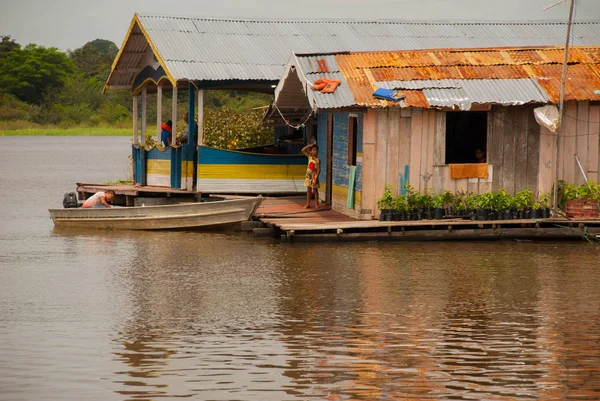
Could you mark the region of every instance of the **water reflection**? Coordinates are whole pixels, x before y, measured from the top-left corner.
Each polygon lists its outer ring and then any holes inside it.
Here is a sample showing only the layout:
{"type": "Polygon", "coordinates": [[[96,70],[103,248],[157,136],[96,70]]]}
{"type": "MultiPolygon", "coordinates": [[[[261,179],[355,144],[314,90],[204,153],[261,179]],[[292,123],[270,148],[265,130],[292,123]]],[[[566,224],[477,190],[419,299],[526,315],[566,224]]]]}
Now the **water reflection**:
{"type": "Polygon", "coordinates": [[[121,259],[108,284],[109,291],[122,291],[126,301],[111,346],[114,359],[123,366],[113,371],[114,392],[124,399],[141,400],[178,398],[268,400],[294,399],[361,400],[389,399],[600,400],[600,319],[598,249],[580,244],[525,243],[471,244],[431,244],[279,245],[238,235],[187,233],[112,233],[97,241],[91,234],[63,238],[86,246],[70,245],[75,252],[100,253],[120,247],[121,259]]]}

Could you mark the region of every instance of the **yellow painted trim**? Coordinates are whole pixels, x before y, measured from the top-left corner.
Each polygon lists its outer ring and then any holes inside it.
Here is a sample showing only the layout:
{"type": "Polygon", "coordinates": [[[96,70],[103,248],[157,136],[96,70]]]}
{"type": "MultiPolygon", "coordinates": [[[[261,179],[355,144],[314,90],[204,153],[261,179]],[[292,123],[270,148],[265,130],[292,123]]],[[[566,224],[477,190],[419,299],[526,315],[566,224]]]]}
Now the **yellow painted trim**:
{"type": "Polygon", "coordinates": [[[173,76],[169,69],[168,69],[164,60],[158,51],[156,47],[150,38],[148,33],[141,23],[138,14],[134,14],[134,18],[143,34],[149,44],[157,59],[163,68],[173,86],[177,86],[177,80],[173,76]]]}
{"type": "MultiPolygon", "coordinates": [[[[332,188],[332,197],[337,200],[340,201],[346,202],[348,195],[348,188],[335,185],[333,185],[332,188]]],[[[355,189],[355,208],[361,205],[361,198],[362,194],[361,191],[356,191],[355,189]]]]}
{"type": "Polygon", "coordinates": [[[182,178],[192,178],[193,176],[194,161],[182,161],[181,168],[182,173],[181,174],[182,178]]]}
{"type": "Polygon", "coordinates": [[[357,157],[363,157],[363,152],[357,152],[357,157]]]}
{"type": "Polygon", "coordinates": [[[132,95],[135,96],[139,95],[143,87],[148,83],[154,83],[155,85],[159,85],[159,83],[166,79],[167,80],[168,80],[168,76],[163,76],[157,81],[156,81],[152,78],[148,78],[144,80],[144,81],[133,90],[132,95]]]}
{"type": "Polygon", "coordinates": [[[202,164],[198,166],[197,178],[206,179],[252,179],[275,180],[304,180],[306,172],[306,167],[302,165],[261,165],[255,164],[251,165],[247,164],[202,164]]]}
{"type": "Polygon", "coordinates": [[[130,24],[129,28],[117,55],[115,58],[111,67],[111,70],[102,91],[103,95],[110,86],[108,83],[112,77],[116,67],[123,53],[127,43],[131,35],[132,31],[137,23],[142,33],[146,39],[157,59],[163,68],[169,80],[174,87],[177,82],[170,71],[166,66],[164,60],[151,40],[147,32],[143,26],[140,21],[137,13],[135,13],[133,18],[130,24]]]}
{"type": "MultiPolygon", "coordinates": [[[[218,150],[227,152],[236,153],[247,155],[269,156],[284,157],[294,157],[303,156],[303,154],[274,154],[258,153],[242,151],[238,150],[226,149],[218,149],[218,150]]],[[[207,146],[199,146],[199,148],[215,149],[207,146]]],[[[306,164],[302,166],[306,167],[306,164]]]]}
{"type": "Polygon", "coordinates": [[[171,170],[171,160],[158,160],[152,159],[147,161],[146,170],[147,174],[162,175],[166,175],[170,176],[171,170]]]}

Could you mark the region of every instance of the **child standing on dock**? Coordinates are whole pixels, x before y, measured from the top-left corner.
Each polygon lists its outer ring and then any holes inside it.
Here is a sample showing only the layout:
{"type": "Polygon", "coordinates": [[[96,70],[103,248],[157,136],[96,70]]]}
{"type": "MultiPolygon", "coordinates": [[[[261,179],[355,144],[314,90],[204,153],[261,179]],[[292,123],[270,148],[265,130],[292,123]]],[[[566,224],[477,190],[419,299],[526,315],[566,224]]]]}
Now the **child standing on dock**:
{"type": "Polygon", "coordinates": [[[318,193],[319,185],[320,163],[318,156],[318,146],[316,145],[309,144],[302,149],[302,153],[308,158],[308,162],[306,175],[304,184],[307,189],[307,202],[304,208],[307,209],[311,207],[310,204],[313,193],[315,197],[315,207],[319,209],[319,197],[318,193]]]}

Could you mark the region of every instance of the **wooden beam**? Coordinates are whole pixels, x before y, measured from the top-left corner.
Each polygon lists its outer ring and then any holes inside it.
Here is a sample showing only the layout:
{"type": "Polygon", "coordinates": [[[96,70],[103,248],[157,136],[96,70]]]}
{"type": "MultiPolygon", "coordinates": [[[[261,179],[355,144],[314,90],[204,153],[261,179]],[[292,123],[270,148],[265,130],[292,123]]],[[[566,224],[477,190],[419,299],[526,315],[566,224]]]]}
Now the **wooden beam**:
{"type": "Polygon", "coordinates": [[[141,144],[145,145],[146,141],[147,116],[147,88],[145,85],[142,89],[141,94],[141,104],[142,108],[141,112],[141,144]]]}
{"type": "Polygon", "coordinates": [[[175,85],[173,88],[172,110],[172,136],[171,141],[172,145],[176,145],[176,137],[177,131],[176,127],[177,117],[177,88],[175,85]]]}
{"type": "Polygon", "coordinates": [[[133,96],[133,109],[132,107],[133,115],[132,117],[133,121],[133,143],[137,145],[138,143],[139,145],[138,128],[138,96],[133,96]]]}
{"type": "Polygon", "coordinates": [[[204,91],[205,90],[199,89],[201,90],[197,90],[197,95],[198,123],[198,145],[204,145],[204,140],[203,121],[204,91]]]}
{"type": "Polygon", "coordinates": [[[161,137],[162,113],[162,87],[159,83],[157,86],[157,137],[156,142],[158,145],[161,141],[161,137]]]}

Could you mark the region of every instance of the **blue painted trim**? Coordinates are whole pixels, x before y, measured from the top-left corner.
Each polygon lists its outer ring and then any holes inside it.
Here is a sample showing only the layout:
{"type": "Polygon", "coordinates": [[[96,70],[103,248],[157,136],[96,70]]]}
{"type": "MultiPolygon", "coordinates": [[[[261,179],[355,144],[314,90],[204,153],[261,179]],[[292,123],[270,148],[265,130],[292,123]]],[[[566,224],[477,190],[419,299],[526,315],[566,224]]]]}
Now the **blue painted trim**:
{"type": "Polygon", "coordinates": [[[183,149],[181,148],[171,148],[171,167],[170,171],[171,175],[171,188],[178,189],[181,187],[181,165],[183,149]]]}
{"type": "Polygon", "coordinates": [[[147,152],[147,159],[150,160],[171,160],[171,151],[175,148],[168,147],[163,150],[162,151],[155,147],[153,148],[147,152]]]}
{"type": "Polygon", "coordinates": [[[134,183],[141,185],[146,185],[146,152],[144,148],[138,145],[132,145],[132,154],[134,170],[134,183]]]}
{"type": "Polygon", "coordinates": [[[405,187],[405,186],[409,181],[409,165],[405,165],[404,168],[404,174],[400,173],[399,176],[399,194],[401,195],[405,195],[407,191],[405,187]]]}
{"type": "Polygon", "coordinates": [[[278,155],[251,153],[241,152],[198,146],[198,165],[207,164],[252,164],[275,165],[303,165],[307,163],[306,158],[302,155],[278,155]]]}

